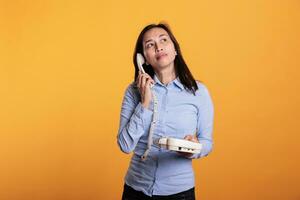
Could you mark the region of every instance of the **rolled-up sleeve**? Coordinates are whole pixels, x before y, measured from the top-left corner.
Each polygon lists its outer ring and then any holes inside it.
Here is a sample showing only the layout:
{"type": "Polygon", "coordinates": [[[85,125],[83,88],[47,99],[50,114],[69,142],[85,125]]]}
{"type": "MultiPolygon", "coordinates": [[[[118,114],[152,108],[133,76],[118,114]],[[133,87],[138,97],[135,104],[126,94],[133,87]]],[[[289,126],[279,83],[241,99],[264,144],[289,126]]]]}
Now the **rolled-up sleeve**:
{"type": "Polygon", "coordinates": [[[121,109],[119,129],[117,137],[117,141],[120,148],[124,153],[128,153],[132,152],[135,148],[141,136],[145,133],[146,127],[151,121],[152,115],[153,115],[153,111],[143,107],[134,89],[133,84],[130,84],[127,88],[125,92],[123,100],[121,109]]]}
{"type": "Polygon", "coordinates": [[[213,130],[214,112],[214,108],[212,100],[209,92],[205,85],[201,84],[199,84],[199,103],[198,110],[197,131],[197,137],[199,141],[202,145],[202,149],[200,153],[199,154],[195,154],[191,157],[192,159],[199,158],[206,156],[212,151],[213,145],[213,141],[212,134],[213,130]]]}

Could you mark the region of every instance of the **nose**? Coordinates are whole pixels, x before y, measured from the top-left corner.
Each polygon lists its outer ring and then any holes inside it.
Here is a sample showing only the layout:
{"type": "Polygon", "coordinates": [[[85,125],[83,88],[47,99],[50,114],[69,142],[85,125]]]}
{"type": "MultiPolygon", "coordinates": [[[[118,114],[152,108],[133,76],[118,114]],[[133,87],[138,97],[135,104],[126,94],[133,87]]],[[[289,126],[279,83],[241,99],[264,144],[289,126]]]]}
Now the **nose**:
{"type": "Polygon", "coordinates": [[[156,46],[156,52],[159,52],[163,50],[162,46],[158,44],[154,45],[156,46]]]}

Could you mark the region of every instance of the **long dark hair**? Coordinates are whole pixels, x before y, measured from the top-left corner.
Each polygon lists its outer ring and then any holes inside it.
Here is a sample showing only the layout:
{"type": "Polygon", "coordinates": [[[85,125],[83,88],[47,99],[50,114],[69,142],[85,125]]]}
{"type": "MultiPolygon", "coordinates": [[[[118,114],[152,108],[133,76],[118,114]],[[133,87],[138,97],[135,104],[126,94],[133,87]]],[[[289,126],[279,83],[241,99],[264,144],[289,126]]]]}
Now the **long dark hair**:
{"type": "MultiPolygon", "coordinates": [[[[137,53],[140,53],[145,57],[143,53],[143,40],[145,33],[149,30],[153,28],[161,28],[165,30],[167,32],[173,43],[177,54],[174,61],[174,64],[176,76],[178,76],[180,81],[184,86],[184,88],[191,92],[195,95],[195,92],[198,88],[197,84],[188,67],[183,58],[180,48],[179,44],[167,24],[160,23],[158,24],[151,24],[146,26],[141,32],[138,37],[135,48],[133,56],[133,61],[135,68],[135,72],[134,81],[136,82],[138,75],[139,68],[138,67],[136,59],[137,55],[137,53]]],[[[153,79],[155,73],[152,66],[144,64],[143,67],[146,73],[148,73],[153,79]]]]}

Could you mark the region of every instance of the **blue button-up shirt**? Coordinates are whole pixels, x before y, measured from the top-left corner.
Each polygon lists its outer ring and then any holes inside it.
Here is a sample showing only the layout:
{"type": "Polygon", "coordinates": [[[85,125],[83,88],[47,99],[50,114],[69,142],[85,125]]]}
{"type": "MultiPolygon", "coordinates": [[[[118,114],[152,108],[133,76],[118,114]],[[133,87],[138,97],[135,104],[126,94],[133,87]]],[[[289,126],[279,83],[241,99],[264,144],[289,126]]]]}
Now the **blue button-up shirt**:
{"type": "Polygon", "coordinates": [[[194,186],[194,175],[192,165],[192,159],[206,156],[211,152],[213,143],[212,138],[214,107],[210,95],[205,85],[197,81],[198,89],[194,95],[186,90],[178,77],[166,85],[162,84],[155,74],[154,79],[155,83],[153,89],[158,101],[158,118],[153,133],[153,140],[163,137],[183,138],[187,135],[196,133],[197,138],[202,145],[201,153],[195,154],[189,158],[185,157],[179,153],[161,148],[155,144],[152,145],[150,153],[145,161],[141,160],[141,157],[147,148],[148,136],[153,113],[153,100],[150,104],[149,108],[144,108],[141,104],[141,100],[139,92],[132,82],[127,88],[123,100],[121,112],[119,130],[117,139],[119,147],[123,152],[128,153],[134,151],[125,179],[126,184],[138,191],[141,191],[148,196],[157,195],[168,195],[175,194],[190,189],[194,186]]]}

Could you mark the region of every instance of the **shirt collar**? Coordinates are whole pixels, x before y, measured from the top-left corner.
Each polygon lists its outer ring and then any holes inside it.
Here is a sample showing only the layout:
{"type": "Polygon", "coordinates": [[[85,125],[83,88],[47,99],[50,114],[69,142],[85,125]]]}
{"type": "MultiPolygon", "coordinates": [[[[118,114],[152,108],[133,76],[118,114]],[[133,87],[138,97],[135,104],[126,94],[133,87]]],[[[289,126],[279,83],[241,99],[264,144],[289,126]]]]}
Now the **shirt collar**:
{"type": "MultiPolygon", "coordinates": [[[[180,88],[182,91],[184,88],[184,86],[181,82],[178,76],[177,75],[176,79],[175,79],[168,84],[173,84],[180,88]]],[[[156,83],[161,85],[164,86],[166,86],[162,83],[161,83],[156,74],[154,74],[154,77],[155,85],[156,83]]]]}

